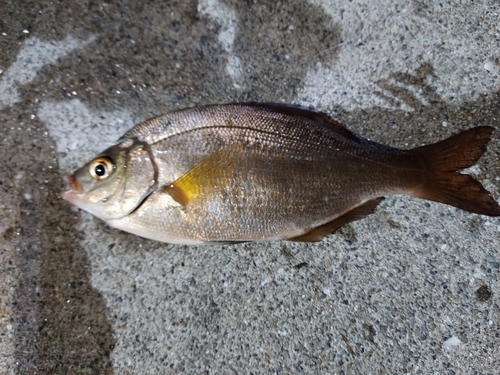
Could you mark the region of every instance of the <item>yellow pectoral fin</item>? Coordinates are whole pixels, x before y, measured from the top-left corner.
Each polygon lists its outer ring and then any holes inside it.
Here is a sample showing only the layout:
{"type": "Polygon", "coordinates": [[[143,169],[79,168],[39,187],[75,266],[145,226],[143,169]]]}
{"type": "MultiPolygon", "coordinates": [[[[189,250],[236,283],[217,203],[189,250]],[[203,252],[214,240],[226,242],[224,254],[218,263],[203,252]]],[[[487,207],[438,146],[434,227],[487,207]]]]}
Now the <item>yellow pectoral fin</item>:
{"type": "Polygon", "coordinates": [[[203,196],[207,197],[211,194],[217,194],[223,189],[228,180],[228,178],[234,174],[232,167],[238,155],[227,150],[222,150],[214,153],[197,164],[187,172],[171,184],[164,187],[164,191],[172,197],[177,202],[185,208],[197,201],[203,196]]]}
{"type": "Polygon", "coordinates": [[[164,189],[165,193],[169,194],[174,200],[182,206],[185,207],[187,206],[189,202],[189,197],[182,188],[180,188],[175,182],[171,184],[164,187],[164,189]]]}

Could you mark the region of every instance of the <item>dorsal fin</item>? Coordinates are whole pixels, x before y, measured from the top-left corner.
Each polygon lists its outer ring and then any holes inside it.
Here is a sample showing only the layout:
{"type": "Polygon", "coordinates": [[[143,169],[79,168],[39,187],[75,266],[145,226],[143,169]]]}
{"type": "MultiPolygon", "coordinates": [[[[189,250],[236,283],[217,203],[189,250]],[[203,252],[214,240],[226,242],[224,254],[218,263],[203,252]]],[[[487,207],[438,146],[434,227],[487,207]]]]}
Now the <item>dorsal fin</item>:
{"type": "Polygon", "coordinates": [[[261,103],[251,102],[242,104],[245,105],[263,108],[288,115],[302,118],[324,127],[350,140],[360,143],[360,138],[349,130],[346,127],[334,120],[326,114],[309,107],[309,108],[303,106],[297,105],[277,103],[261,103]]]}
{"type": "Polygon", "coordinates": [[[321,241],[326,236],[334,232],[341,227],[348,223],[362,219],[372,213],[377,206],[384,198],[380,197],[368,201],[358,206],[333,220],[327,223],[312,229],[308,232],[302,235],[296,237],[285,239],[290,241],[305,242],[314,242],[321,241]]]}

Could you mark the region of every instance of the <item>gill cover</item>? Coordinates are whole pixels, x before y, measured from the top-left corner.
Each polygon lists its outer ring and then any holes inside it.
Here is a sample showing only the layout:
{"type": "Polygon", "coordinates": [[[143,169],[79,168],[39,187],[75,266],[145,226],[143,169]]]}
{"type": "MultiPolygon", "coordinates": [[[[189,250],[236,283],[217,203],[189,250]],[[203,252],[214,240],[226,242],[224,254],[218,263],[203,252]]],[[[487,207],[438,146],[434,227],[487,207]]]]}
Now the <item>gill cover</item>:
{"type": "Polygon", "coordinates": [[[139,206],[156,187],[158,174],[154,159],[148,144],[141,142],[136,139],[123,139],[117,144],[107,149],[94,159],[78,170],[69,178],[71,188],[63,193],[62,197],[79,207],[104,220],[119,219],[129,214],[139,206]]]}

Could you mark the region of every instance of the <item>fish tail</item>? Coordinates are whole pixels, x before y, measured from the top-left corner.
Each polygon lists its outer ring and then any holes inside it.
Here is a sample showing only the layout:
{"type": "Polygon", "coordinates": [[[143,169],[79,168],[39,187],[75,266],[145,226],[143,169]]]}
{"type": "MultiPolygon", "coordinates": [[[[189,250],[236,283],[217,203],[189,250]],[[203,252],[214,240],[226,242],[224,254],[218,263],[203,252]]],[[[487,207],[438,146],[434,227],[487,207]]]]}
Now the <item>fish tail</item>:
{"type": "Polygon", "coordinates": [[[476,163],[486,150],[494,128],[485,126],[481,126],[464,131],[440,142],[416,148],[411,151],[418,156],[424,167],[424,175],[423,184],[413,191],[413,195],[430,200],[447,204],[474,213],[491,216],[500,216],[500,206],[478,180],[469,175],[461,174],[458,170],[470,167],[476,163]]]}

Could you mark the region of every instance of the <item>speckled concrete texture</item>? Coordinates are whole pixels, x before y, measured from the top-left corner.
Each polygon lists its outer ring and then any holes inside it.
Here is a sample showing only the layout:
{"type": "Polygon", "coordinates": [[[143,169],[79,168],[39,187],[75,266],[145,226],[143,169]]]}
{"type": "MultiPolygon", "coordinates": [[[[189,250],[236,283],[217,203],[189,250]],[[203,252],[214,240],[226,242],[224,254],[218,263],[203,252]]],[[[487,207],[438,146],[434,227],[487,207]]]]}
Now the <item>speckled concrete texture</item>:
{"type": "Polygon", "coordinates": [[[196,247],[162,244],[117,231],[58,198],[67,174],[104,148],[135,123],[171,110],[203,104],[245,101],[270,101],[309,104],[325,111],[361,135],[392,146],[408,148],[435,141],[472,126],[487,125],[498,128],[483,159],[470,170],[500,200],[500,6],[499,2],[326,0],[264,1],[201,0],[197,1],[0,1],[0,130],[0,374],[14,374],[412,374],[500,374],[500,220],[400,195],[386,199],[371,217],[347,226],[316,245],[285,242],[196,247]]]}

